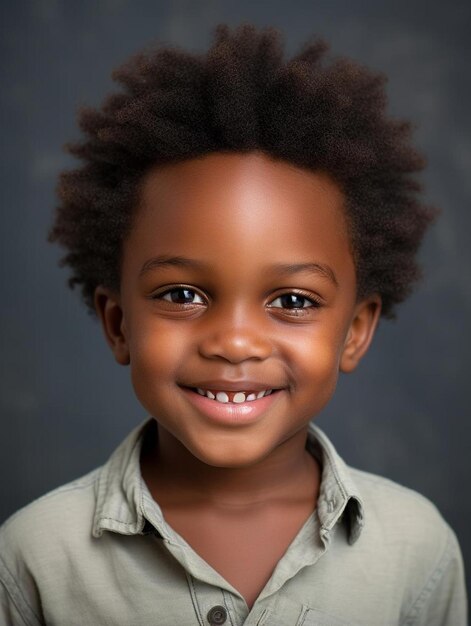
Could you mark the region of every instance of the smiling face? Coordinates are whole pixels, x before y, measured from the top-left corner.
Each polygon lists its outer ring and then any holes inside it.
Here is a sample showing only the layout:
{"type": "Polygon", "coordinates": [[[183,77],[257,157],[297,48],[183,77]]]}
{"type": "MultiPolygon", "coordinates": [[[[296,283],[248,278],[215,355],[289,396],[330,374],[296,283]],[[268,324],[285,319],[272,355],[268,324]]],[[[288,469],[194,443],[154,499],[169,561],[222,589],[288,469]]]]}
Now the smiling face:
{"type": "Polygon", "coordinates": [[[97,309],[118,362],[130,363],[133,385],[139,401],[166,432],[202,462],[219,467],[244,467],[264,458],[293,437],[305,436],[309,421],[325,406],[334,392],[339,370],[352,371],[369,345],[379,313],[378,297],[357,303],[355,269],[343,210],[344,196],[326,174],[308,172],[260,154],[215,154],[152,170],[144,180],[132,230],[124,243],[120,295],[100,287],[96,294],[97,309]]]}

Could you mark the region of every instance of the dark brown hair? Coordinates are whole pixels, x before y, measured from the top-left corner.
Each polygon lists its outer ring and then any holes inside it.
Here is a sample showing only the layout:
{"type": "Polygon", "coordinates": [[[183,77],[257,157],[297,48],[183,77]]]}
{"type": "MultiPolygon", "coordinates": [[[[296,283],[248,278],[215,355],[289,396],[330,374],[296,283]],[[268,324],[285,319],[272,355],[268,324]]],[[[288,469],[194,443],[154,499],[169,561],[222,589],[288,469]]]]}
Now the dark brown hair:
{"type": "Polygon", "coordinates": [[[303,168],[328,172],[344,191],[357,273],[358,298],[378,292],[383,300],[382,315],[393,318],[395,305],[405,299],[419,275],[415,254],[434,212],[419,202],[420,186],[415,175],[423,168],[423,160],[410,144],[411,124],[386,116],[385,77],[347,58],[326,59],[327,45],[320,39],[309,40],[295,56],[284,62],[283,36],[275,28],[258,29],[245,22],[232,31],[223,23],[215,28],[213,44],[205,54],[190,53],[175,46],[163,45],[135,56],[113,73],[113,78],[125,87],[121,92],[108,95],[100,109],[81,108],[78,124],[87,137],[82,142],[66,146],[69,151],[83,161],[82,167],[61,173],[57,192],[61,202],[49,237],[69,250],[62,262],[73,268],[69,286],[80,285],[85,302],[93,312],[93,293],[98,284],[119,290],[122,243],[131,226],[139,183],[151,167],[216,152],[247,152],[256,150],[303,168]]]}

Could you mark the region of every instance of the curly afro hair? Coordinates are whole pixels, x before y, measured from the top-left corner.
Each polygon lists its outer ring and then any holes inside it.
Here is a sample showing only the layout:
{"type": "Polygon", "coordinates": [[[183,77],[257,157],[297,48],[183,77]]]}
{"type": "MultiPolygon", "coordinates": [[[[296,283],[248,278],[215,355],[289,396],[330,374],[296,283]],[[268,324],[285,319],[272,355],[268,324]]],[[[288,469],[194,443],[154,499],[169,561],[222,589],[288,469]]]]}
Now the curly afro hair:
{"type": "Polygon", "coordinates": [[[423,159],[410,144],[411,124],[386,116],[385,77],[343,57],[326,61],[327,43],[311,38],[292,59],[285,62],[282,33],[271,27],[258,30],[246,22],[231,31],[225,23],[215,27],[213,44],[205,54],[193,54],[169,44],[139,53],[113,72],[113,78],[124,86],[123,91],[109,95],[99,109],[84,107],[79,111],[79,124],[86,137],[84,142],[66,145],[68,151],[83,161],[82,167],[61,173],[58,186],[60,203],[49,239],[61,243],[69,252],[60,262],[73,268],[69,286],[81,285],[84,301],[94,313],[93,294],[98,284],[119,290],[122,243],[130,229],[140,181],[151,167],[218,152],[259,152],[312,171],[322,170],[331,174],[346,196],[346,214],[356,266],[359,298],[378,292],[382,299],[382,316],[393,317],[395,306],[406,298],[420,274],[415,257],[425,230],[436,213],[419,202],[420,185],[414,175],[424,167],[423,159]]]}

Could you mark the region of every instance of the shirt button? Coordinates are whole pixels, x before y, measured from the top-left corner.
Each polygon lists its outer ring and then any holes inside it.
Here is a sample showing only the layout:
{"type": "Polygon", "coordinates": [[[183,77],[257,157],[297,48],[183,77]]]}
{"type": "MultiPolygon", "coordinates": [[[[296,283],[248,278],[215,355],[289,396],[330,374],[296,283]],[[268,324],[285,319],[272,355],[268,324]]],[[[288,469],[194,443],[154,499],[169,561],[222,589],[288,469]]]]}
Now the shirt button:
{"type": "Polygon", "coordinates": [[[217,625],[224,624],[227,619],[227,613],[226,609],[222,606],[216,605],[209,610],[207,617],[209,624],[213,625],[217,625]]]}

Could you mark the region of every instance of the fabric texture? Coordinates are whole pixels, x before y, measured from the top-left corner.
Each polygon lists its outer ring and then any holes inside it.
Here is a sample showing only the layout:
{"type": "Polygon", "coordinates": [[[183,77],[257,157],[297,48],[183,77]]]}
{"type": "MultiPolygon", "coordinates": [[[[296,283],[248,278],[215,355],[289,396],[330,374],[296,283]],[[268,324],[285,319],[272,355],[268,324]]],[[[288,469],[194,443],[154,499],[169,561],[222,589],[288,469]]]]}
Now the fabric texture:
{"type": "Polygon", "coordinates": [[[106,464],[88,474],[41,497],[13,515],[0,527],[0,624],[12,626],[98,626],[174,626],[221,624],[231,626],[340,626],[344,625],[467,626],[467,606],[462,555],[455,535],[430,500],[385,478],[351,468],[344,463],[325,434],[311,423],[306,446],[323,467],[318,505],[283,555],[250,612],[243,597],[178,534],[166,523],[159,505],[153,499],[141,475],[139,460],[143,437],[154,424],[152,417],[135,428],[115,451],[106,464]]]}

